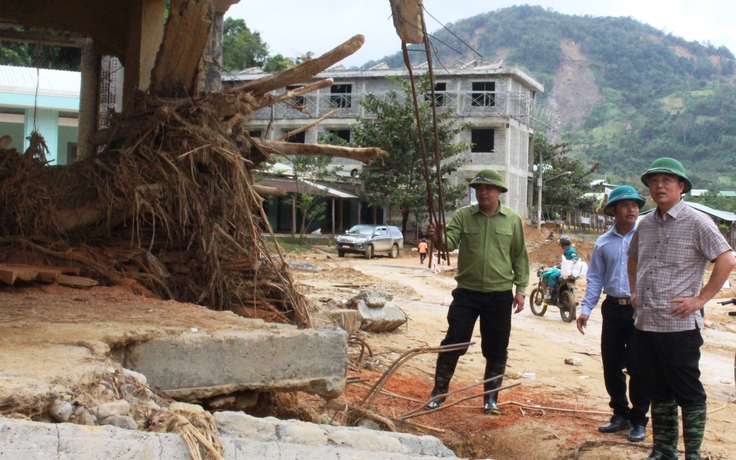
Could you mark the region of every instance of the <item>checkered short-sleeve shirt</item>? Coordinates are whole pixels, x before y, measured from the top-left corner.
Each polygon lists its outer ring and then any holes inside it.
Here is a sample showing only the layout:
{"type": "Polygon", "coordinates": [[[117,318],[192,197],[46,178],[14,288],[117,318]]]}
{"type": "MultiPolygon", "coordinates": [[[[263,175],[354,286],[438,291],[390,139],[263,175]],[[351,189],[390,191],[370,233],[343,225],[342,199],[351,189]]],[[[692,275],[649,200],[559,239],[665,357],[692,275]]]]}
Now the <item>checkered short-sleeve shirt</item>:
{"type": "Polygon", "coordinates": [[[670,315],[669,311],[674,305],[669,300],[676,298],[697,296],[700,292],[707,263],[730,249],[729,245],[712,220],[705,214],[693,209],[681,200],[661,217],[658,212],[653,212],[643,218],[639,224],[630,244],[628,257],[637,261],[636,291],[637,301],[635,324],[639,330],[658,332],[675,332],[703,328],[701,313],[697,311],[682,319],[670,315]]]}

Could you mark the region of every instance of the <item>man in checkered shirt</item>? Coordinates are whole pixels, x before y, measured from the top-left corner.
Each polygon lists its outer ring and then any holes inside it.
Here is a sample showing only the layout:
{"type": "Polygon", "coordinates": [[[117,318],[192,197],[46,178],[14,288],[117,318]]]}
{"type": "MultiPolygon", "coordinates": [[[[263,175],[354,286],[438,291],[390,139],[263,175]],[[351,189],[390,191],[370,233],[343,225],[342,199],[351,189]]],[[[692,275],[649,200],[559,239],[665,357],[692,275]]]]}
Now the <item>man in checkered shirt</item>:
{"type": "Polygon", "coordinates": [[[681,195],[690,191],[692,186],[681,163],[673,158],[656,159],[641,178],[658,208],[639,223],[628,250],[628,271],[632,303],[635,309],[635,348],[639,367],[651,398],[651,417],[653,436],[653,450],[647,460],[677,460],[678,406],[682,409],[683,437],[687,460],[699,460],[707,413],[706,394],[700,379],[699,365],[703,323],[700,310],[721,288],[736,264],[734,253],[709,216],[691,208],[681,199],[681,195]],[[714,266],[707,284],[701,286],[707,263],[713,262],[714,266]]]}

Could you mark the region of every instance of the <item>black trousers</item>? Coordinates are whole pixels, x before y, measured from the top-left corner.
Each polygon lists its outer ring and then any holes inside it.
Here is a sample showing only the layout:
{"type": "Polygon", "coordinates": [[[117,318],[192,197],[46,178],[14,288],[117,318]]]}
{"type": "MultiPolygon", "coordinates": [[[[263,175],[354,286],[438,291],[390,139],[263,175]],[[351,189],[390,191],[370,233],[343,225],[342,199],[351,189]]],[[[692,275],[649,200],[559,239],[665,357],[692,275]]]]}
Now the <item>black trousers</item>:
{"type": "MultiPolygon", "coordinates": [[[[483,355],[489,364],[502,366],[506,364],[508,354],[507,350],[510,336],[513,295],[511,290],[486,293],[458,288],[452,291],[453,300],[449,308],[447,318],[449,327],[446,336],[440,345],[446,345],[471,341],[473,331],[476,321],[480,317],[481,348],[483,355]]],[[[454,352],[447,352],[459,356],[464,355],[468,349],[464,349],[454,352]]]]}
{"type": "Polygon", "coordinates": [[[639,369],[634,345],[636,329],[634,325],[634,311],[632,305],[619,305],[614,299],[606,298],[601,306],[603,319],[602,323],[601,348],[605,386],[610,399],[609,406],[613,409],[613,413],[631,421],[632,424],[646,426],[648,421],[649,399],[647,390],[639,369]],[[628,394],[631,401],[631,409],[627,395],[627,382],[626,375],[623,371],[624,367],[629,375],[628,394]]]}
{"type": "Polygon", "coordinates": [[[676,401],[679,406],[684,407],[702,406],[706,404],[706,393],[700,379],[699,361],[701,356],[700,351],[703,341],[700,330],[696,329],[681,332],[661,333],[637,330],[635,344],[638,361],[652,402],[667,402],[676,401]]]}

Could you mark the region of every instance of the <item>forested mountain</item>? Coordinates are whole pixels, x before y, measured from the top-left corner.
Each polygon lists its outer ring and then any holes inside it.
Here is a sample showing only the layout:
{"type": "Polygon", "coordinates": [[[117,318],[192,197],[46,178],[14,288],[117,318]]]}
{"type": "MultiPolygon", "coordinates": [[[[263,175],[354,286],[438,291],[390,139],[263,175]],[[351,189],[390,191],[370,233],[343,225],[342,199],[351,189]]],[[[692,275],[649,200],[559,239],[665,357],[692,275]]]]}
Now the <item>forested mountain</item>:
{"type": "MultiPolygon", "coordinates": [[[[505,67],[517,65],[545,84],[545,93],[539,96],[538,104],[553,116],[538,129],[547,130],[550,140],[570,142],[576,153],[590,163],[600,162],[609,180],[636,184],[642,171],[658,156],[671,156],[681,159],[688,169],[696,188],[736,189],[736,112],[735,57],[727,48],[688,41],[629,18],[621,18],[565,15],[542,7],[525,5],[510,7],[479,15],[446,25],[453,33],[441,29],[432,33],[437,52],[436,69],[441,65],[448,67],[475,59],[502,61],[505,67]],[[478,57],[466,44],[482,55],[478,57]]],[[[400,53],[381,60],[393,67],[404,67],[400,53]]],[[[418,62],[423,53],[410,53],[418,62]]],[[[379,63],[375,61],[364,65],[368,67],[379,63]]]]}

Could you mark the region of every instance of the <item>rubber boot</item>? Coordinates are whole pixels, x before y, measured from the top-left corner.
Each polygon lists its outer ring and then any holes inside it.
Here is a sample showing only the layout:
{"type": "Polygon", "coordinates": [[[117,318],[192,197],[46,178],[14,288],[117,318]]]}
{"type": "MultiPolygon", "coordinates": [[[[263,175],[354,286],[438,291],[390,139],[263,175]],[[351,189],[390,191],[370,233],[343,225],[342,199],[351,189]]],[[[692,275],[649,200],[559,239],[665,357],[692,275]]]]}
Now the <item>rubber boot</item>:
{"type": "Polygon", "coordinates": [[[683,437],[685,448],[685,460],[701,460],[700,453],[700,448],[703,440],[707,414],[707,405],[682,407],[683,431],[683,437]]]}
{"type": "MultiPolygon", "coordinates": [[[[494,390],[499,388],[502,386],[503,376],[505,372],[506,363],[489,363],[487,360],[484,376],[484,380],[500,375],[502,377],[496,380],[484,383],[484,391],[494,390]]],[[[497,405],[498,399],[498,391],[484,396],[484,413],[494,415],[500,415],[501,413],[497,405]]]]}
{"type": "Polygon", "coordinates": [[[677,446],[679,430],[678,407],[676,401],[664,402],[658,402],[652,401],[651,406],[651,417],[653,440],[653,449],[651,455],[643,460],[678,460],[677,446]]]}
{"type": "MultiPolygon", "coordinates": [[[[445,352],[438,354],[435,376],[435,383],[434,388],[431,394],[431,397],[447,393],[449,389],[449,385],[455,370],[459,357],[459,356],[445,352]]],[[[441,398],[430,402],[424,407],[428,410],[439,408],[445,399],[441,398]]]]}

